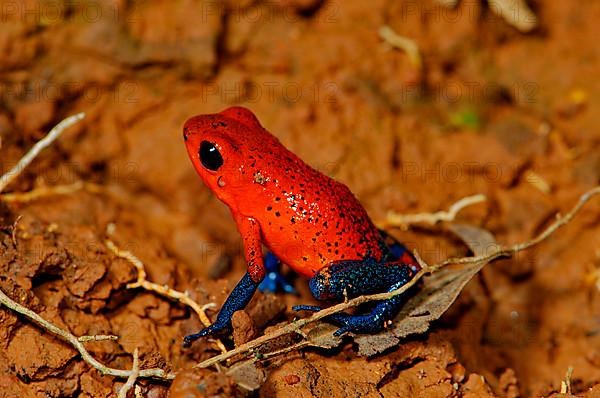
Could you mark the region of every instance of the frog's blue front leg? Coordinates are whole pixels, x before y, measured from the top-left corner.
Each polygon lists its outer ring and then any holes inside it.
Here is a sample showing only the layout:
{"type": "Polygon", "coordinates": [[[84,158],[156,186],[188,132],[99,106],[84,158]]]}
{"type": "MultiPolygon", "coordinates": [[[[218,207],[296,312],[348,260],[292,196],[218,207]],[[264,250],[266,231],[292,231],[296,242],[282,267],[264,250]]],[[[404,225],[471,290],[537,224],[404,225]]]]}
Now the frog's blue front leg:
{"type": "Polygon", "coordinates": [[[280,290],[289,294],[296,294],[296,290],[283,276],[280,271],[281,268],[281,264],[278,258],[272,253],[268,252],[264,257],[264,262],[266,270],[266,274],[265,277],[258,287],[261,292],[267,292],[274,293],[280,290]]]}
{"type": "Polygon", "coordinates": [[[197,333],[185,336],[183,346],[188,347],[196,340],[201,337],[226,331],[231,328],[231,320],[233,313],[246,307],[258,287],[258,283],[255,283],[247,272],[235,287],[226,300],[217,316],[215,323],[197,333]]]}

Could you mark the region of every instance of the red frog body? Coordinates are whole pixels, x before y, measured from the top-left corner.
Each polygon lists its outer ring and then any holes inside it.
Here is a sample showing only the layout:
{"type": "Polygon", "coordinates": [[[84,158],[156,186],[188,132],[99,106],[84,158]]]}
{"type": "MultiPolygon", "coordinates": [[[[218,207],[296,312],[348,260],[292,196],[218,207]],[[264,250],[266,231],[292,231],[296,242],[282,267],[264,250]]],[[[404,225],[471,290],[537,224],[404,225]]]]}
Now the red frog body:
{"type": "MultiPolygon", "coordinates": [[[[386,243],[387,235],[376,228],[363,207],[347,187],[314,169],[282,145],[279,140],[265,129],[251,111],[241,107],[233,107],[216,114],[201,115],[190,118],[184,125],[184,138],[189,157],[202,180],[230,209],[243,241],[249,271],[230,296],[231,306],[226,302],[213,326],[185,339],[188,344],[196,338],[223,330],[228,329],[232,311],[243,308],[265,275],[262,247],[262,243],[280,260],[299,274],[311,278],[311,289],[317,299],[339,299],[339,289],[353,285],[354,278],[377,276],[382,280],[375,281],[375,290],[388,290],[393,285],[406,283],[418,268],[416,261],[400,244],[394,241],[391,248],[386,243]]],[[[349,321],[352,314],[330,319],[343,325],[343,331],[362,332],[349,321]]],[[[373,288],[357,289],[356,294],[368,294],[373,288]]],[[[302,306],[297,309],[318,310],[313,306],[302,306]]]]}
{"type": "MultiPolygon", "coordinates": [[[[381,259],[380,234],[359,202],[348,188],[311,167],[283,146],[279,140],[262,127],[255,117],[243,108],[231,108],[221,113],[194,117],[188,120],[184,127],[190,131],[204,131],[202,135],[189,134],[186,146],[195,168],[207,186],[230,208],[234,218],[241,225],[249,218],[255,220],[260,228],[263,243],[284,263],[300,274],[311,277],[322,268],[336,261],[352,259],[363,259],[369,254],[377,259],[381,259]],[[216,172],[203,167],[198,156],[199,140],[206,140],[216,145],[224,160],[223,166],[216,172]]],[[[252,275],[260,275],[260,270],[251,269],[252,275]]]]}

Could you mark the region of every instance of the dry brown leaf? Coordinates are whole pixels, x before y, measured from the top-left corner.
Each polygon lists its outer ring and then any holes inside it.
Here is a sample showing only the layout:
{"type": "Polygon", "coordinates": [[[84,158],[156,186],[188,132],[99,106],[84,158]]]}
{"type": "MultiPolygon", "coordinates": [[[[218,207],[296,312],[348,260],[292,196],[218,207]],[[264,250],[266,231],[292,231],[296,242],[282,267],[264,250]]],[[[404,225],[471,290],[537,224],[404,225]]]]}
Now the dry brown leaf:
{"type": "Polygon", "coordinates": [[[333,334],[339,327],[326,323],[319,323],[312,327],[306,334],[306,338],[308,341],[310,346],[328,349],[338,347],[342,340],[341,337],[332,336],[333,334]]]}

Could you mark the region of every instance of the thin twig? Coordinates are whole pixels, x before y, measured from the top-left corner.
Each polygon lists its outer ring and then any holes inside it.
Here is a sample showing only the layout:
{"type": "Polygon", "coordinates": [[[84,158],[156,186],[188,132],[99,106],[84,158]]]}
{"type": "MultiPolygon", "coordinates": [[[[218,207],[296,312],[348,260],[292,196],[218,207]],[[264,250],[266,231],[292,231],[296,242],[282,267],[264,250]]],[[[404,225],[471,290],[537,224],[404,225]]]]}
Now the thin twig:
{"type": "MultiPolygon", "coordinates": [[[[73,346],[80,354],[84,361],[105,375],[128,378],[132,372],[129,370],[121,370],[108,367],[96,360],[86,349],[81,341],[75,336],[69,332],[49,322],[33,311],[17,303],[8,297],[4,292],[0,291],[0,303],[18,313],[24,316],[46,330],[61,338],[73,346]]],[[[166,373],[163,369],[154,368],[139,371],[139,377],[146,378],[154,378],[162,380],[169,380],[174,379],[175,375],[171,373],[166,373]]]]}
{"type": "Polygon", "coordinates": [[[135,348],[133,355],[133,363],[131,373],[126,382],[119,391],[118,398],[126,398],[128,392],[135,384],[140,373],[139,364],[139,353],[138,348],[135,348]]]}
{"type": "Polygon", "coordinates": [[[557,230],[569,222],[593,196],[600,194],[600,186],[592,189],[583,194],[576,205],[564,216],[557,215],[557,219],[541,233],[528,242],[495,248],[493,252],[487,255],[458,258],[451,258],[437,264],[430,266],[421,261],[422,267],[409,282],[398,289],[389,292],[357,297],[346,302],[335,305],[315,313],[311,316],[290,323],[268,334],[248,342],[232,350],[208,359],[194,366],[202,369],[218,363],[234,356],[248,352],[268,342],[290,333],[298,333],[302,327],[328,316],[360,305],[367,302],[386,300],[403,293],[412,287],[425,275],[435,272],[444,267],[451,264],[471,264],[484,261],[488,262],[499,257],[507,256],[526,249],[545,240],[557,230]]]}
{"type": "Polygon", "coordinates": [[[17,237],[18,229],[17,228],[19,223],[23,216],[22,215],[18,215],[12,226],[11,237],[12,242],[14,247],[17,247],[18,243],[17,241],[17,237]]]}
{"type": "Polygon", "coordinates": [[[388,213],[385,220],[378,225],[383,228],[390,227],[397,227],[411,224],[422,223],[426,223],[434,225],[440,222],[449,222],[453,221],[461,210],[469,206],[486,201],[487,197],[481,193],[463,198],[450,206],[447,211],[440,211],[433,213],[421,213],[404,215],[393,212],[388,213]]]}
{"type": "Polygon", "coordinates": [[[87,336],[82,336],[78,337],[78,341],[82,342],[99,341],[117,341],[119,337],[114,335],[85,335],[87,336]]]}
{"type": "MultiPolygon", "coordinates": [[[[137,269],[137,279],[134,283],[129,283],[126,287],[130,289],[136,288],[140,288],[157,293],[163,296],[168,297],[190,307],[198,316],[205,327],[211,326],[211,322],[206,313],[206,309],[216,305],[211,303],[201,306],[192,299],[187,292],[181,292],[173,289],[166,285],[161,285],[148,281],[145,267],[142,261],[130,251],[121,249],[113,242],[109,239],[105,239],[105,244],[113,253],[113,254],[130,262],[137,269]]],[[[219,340],[215,340],[215,342],[221,352],[224,353],[228,351],[223,343],[219,340]]],[[[114,224],[110,224],[107,228],[107,233],[110,237],[114,232],[114,224]]]]}
{"type": "Polygon", "coordinates": [[[563,394],[571,394],[571,381],[573,370],[574,370],[572,366],[569,366],[566,373],[565,378],[561,383],[561,388],[560,393],[563,394]]]}
{"type": "Polygon", "coordinates": [[[531,185],[542,193],[547,194],[551,193],[552,188],[548,182],[538,173],[534,169],[530,169],[525,172],[526,176],[524,179],[525,182],[531,185]]]}
{"type": "Polygon", "coordinates": [[[517,29],[522,32],[528,32],[534,29],[538,23],[537,17],[534,12],[530,9],[525,0],[489,0],[488,3],[489,8],[497,15],[504,19],[508,23],[517,29]]]}
{"type": "Polygon", "coordinates": [[[393,47],[403,50],[407,55],[410,61],[419,71],[422,67],[422,60],[417,43],[413,40],[399,35],[389,26],[385,25],[379,29],[379,34],[380,38],[393,47]]]}
{"type": "MultiPolygon", "coordinates": [[[[525,33],[534,29],[538,24],[538,19],[525,0],[489,0],[488,5],[492,12],[506,21],[506,22],[520,31],[525,33]]],[[[459,0],[437,0],[438,3],[449,8],[455,8],[459,0]]]]}
{"type": "Polygon", "coordinates": [[[67,117],[58,124],[42,139],[35,144],[18,162],[15,166],[0,178],[0,192],[2,192],[14,179],[18,177],[23,170],[34,160],[41,151],[50,145],[69,127],[86,117],[84,112],[67,117]]]}

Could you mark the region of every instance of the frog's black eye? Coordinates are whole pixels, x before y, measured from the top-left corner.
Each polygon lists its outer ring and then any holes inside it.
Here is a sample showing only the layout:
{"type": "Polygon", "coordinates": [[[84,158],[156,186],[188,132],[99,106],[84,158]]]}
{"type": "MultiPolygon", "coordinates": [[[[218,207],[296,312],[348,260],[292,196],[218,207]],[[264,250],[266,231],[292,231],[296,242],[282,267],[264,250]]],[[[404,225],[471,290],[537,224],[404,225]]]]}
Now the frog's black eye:
{"type": "Polygon", "coordinates": [[[201,141],[200,148],[198,153],[201,162],[204,167],[210,170],[215,171],[219,169],[223,165],[223,160],[222,156],[217,148],[214,144],[207,141],[201,141]]]}

